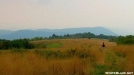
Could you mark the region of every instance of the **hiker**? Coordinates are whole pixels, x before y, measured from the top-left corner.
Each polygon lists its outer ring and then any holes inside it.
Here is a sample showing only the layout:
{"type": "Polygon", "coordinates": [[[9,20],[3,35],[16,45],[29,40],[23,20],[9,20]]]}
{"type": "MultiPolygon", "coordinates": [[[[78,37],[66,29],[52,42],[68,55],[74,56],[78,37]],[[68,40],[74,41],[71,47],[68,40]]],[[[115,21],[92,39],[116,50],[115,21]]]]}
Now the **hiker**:
{"type": "Polygon", "coordinates": [[[101,49],[104,49],[105,47],[104,41],[102,45],[101,44],[101,49]]]}

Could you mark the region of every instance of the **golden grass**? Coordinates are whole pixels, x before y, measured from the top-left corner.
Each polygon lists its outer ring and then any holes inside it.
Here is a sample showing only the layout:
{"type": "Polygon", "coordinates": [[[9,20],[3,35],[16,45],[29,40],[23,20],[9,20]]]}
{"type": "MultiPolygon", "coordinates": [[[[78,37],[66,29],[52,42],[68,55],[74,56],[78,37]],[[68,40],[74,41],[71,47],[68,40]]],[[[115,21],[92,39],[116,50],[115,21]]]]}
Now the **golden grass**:
{"type": "Polygon", "coordinates": [[[0,57],[0,75],[64,75],[62,74],[67,75],[72,75],[76,74],[81,75],[87,75],[89,70],[92,69],[92,66],[85,60],[84,59],[82,60],[79,59],[74,57],[74,58],[59,60],[61,59],[51,59],[47,60],[44,58],[42,58],[33,53],[29,52],[27,53],[22,54],[20,53],[11,53],[1,54],[0,57]]]}
{"type": "Polygon", "coordinates": [[[122,46],[118,46],[114,48],[114,50],[117,54],[118,52],[118,55],[121,59],[122,60],[122,64],[123,70],[128,72],[131,71],[129,72],[134,72],[134,45],[120,45],[122,46]]]}
{"type": "Polygon", "coordinates": [[[109,42],[108,40],[92,39],[56,39],[52,40],[48,40],[36,41],[30,42],[36,45],[36,48],[32,50],[25,50],[20,52],[16,52],[11,50],[6,50],[8,51],[2,50],[0,52],[0,75],[99,75],[100,73],[104,74],[106,70],[107,71],[129,71],[134,72],[134,50],[134,46],[118,46],[113,42],[109,42]],[[57,48],[42,48],[46,45],[52,43],[62,43],[62,46],[57,48]],[[100,48],[100,44],[101,46],[102,42],[105,42],[106,46],[106,48],[101,51],[100,48]],[[53,53],[49,55],[49,54],[45,54],[45,51],[52,51],[53,53]],[[55,52],[58,52],[56,53],[60,55],[59,56],[55,56],[55,52]],[[50,58],[46,58],[46,55],[49,57],[50,58]]]}

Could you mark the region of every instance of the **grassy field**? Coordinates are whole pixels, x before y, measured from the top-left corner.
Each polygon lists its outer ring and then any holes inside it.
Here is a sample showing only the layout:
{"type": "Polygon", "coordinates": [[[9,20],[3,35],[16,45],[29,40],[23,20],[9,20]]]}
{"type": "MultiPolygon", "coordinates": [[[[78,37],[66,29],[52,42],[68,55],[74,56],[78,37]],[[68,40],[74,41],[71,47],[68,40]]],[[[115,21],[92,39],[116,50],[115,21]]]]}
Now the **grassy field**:
{"type": "Polygon", "coordinates": [[[54,39],[52,40],[48,40],[34,41],[30,42],[33,43],[35,45],[35,49],[27,50],[22,49],[4,50],[0,50],[0,75],[105,75],[105,72],[134,72],[134,45],[125,45],[117,46],[116,43],[112,42],[107,41],[109,40],[95,39],[54,39]],[[102,50],[100,49],[100,45],[103,43],[101,42],[105,42],[106,48],[102,50]]]}

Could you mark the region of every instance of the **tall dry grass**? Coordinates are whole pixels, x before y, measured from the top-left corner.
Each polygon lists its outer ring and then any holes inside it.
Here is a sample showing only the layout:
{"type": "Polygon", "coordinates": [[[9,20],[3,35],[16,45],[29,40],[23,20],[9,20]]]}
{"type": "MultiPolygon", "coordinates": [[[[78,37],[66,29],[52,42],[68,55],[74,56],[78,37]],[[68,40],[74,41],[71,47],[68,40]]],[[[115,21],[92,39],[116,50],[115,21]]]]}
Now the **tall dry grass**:
{"type": "Polygon", "coordinates": [[[121,61],[120,64],[123,64],[121,66],[124,71],[129,72],[134,72],[134,45],[119,45],[121,46],[116,46],[114,49],[114,51],[119,58],[120,56],[121,61]]]}
{"type": "Polygon", "coordinates": [[[105,74],[106,71],[134,71],[134,63],[133,65],[134,59],[133,61],[134,55],[134,47],[132,46],[117,46],[116,43],[112,42],[107,41],[109,40],[91,39],[53,39],[55,40],[50,40],[36,41],[30,42],[36,45],[36,48],[32,50],[22,50],[18,51],[14,50],[4,51],[0,51],[0,75],[94,75],[105,74]],[[62,45],[58,47],[47,48],[46,45],[52,44],[53,43],[61,43],[62,45]],[[106,46],[106,48],[102,50],[99,48],[103,41],[104,42],[106,46]]]}
{"type": "Polygon", "coordinates": [[[72,57],[74,58],[64,59],[46,59],[42,57],[37,56],[37,55],[32,52],[27,52],[25,53],[10,53],[0,54],[0,75],[64,75],[62,74],[67,75],[87,75],[92,68],[92,67],[87,60],[88,59],[84,59],[82,60],[78,58],[72,57]]]}

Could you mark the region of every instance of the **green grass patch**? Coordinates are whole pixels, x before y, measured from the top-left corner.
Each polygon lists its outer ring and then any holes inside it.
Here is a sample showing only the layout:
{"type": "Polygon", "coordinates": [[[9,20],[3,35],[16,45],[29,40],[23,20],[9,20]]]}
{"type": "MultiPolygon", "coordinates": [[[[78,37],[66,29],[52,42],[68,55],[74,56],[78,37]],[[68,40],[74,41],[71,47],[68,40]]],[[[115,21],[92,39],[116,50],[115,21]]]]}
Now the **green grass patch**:
{"type": "Polygon", "coordinates": [[[63,53],[58,50],[59,51],[47,50],[35,50],[35,54],[36,53],[46,58],[46,59],[53,58],[66,58],[66,57],[63,53]]]}
{"type": "Polygon", "coordinates": [[[58,48],[62,46],[62,44],[60,43],[52,43],[47,45],[46,44],[46,48],[58,48]]]}
{"type": "Polygon", "coordinates": [[[22,53],[28,51],[25,49],[21,49],[13,48],[11,51],[11,52],[16,53],[22,53]]]}
{"type": "Polygon", "coordinates": [[[107,72],[108,67],[104,65],[96,65],[95,68],[94,75],[105,75],[106,70],[107,72]]]}

